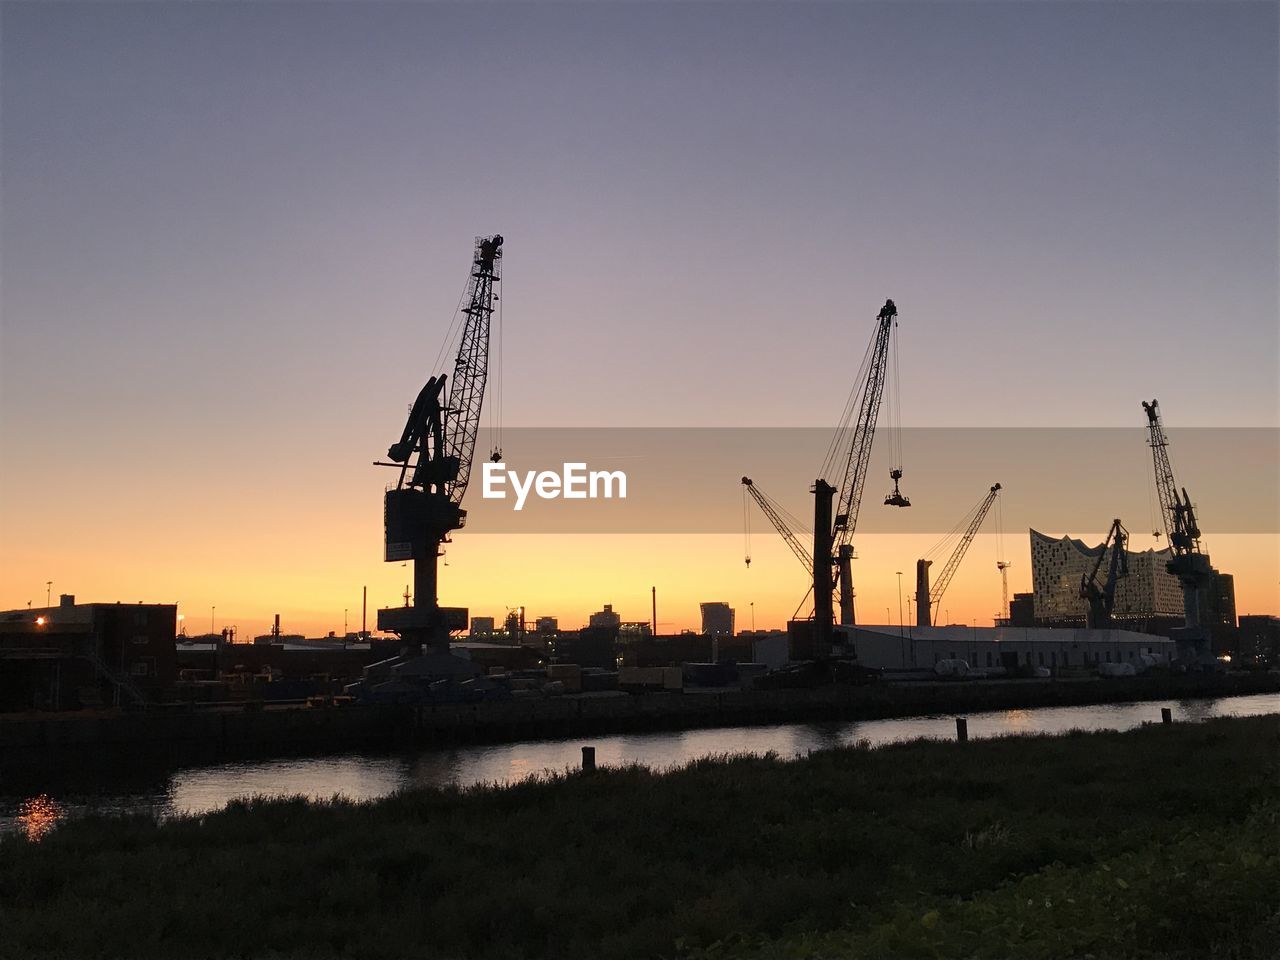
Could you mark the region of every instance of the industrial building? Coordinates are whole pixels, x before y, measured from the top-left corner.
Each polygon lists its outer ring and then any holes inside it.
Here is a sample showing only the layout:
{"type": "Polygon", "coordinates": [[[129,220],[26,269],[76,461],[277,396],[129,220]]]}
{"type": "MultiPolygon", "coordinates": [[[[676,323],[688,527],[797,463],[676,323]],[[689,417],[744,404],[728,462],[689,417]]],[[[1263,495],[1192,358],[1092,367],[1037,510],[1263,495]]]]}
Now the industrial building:
{"type": "Polygon", "coordinates": [[[1015,670],[1042,667],[1055,673],[1070,668],[1093,669],[1103,663],[1130,663],[1140,666],[1144,654],[1166,660],[1174,654],[1175,642],[1167,638],[1125,630],[1108,630],[954,626],[906,628],[893,626],[836,626],[836,636],[862,665],[893,670],[932,669],[943,660],[963,660],[973,668],[1015,670]]]}
{"type": "Polygon", "coordinates": [[[76,603],[74,595],[64,594],[56,607],[0,611],[0,710],[63,709],[158,702],[171,690],[176,678],[175,642],[176,604],[76,603]]]}

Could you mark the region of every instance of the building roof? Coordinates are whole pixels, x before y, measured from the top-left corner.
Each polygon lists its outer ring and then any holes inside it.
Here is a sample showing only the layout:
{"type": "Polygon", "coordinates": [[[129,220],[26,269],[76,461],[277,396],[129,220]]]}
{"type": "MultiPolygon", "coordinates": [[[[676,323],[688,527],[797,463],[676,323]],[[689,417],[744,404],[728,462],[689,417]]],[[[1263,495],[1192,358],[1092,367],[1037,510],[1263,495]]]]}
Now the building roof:
{"type": "Polygon", "coordinates": [[[882,635],[896,640],[903,639],[948,643],[990,642],[1045,643],[1139,643],[1149,645],[1172,645],[1173,641],[1165,637],[1121,629],[1106,630],[1035,627],[974,627],[959,625],[929,627],[907,626],[900,628],[897,624],[888,626],[860,625],[854,627],[836,626],[836,631],[858,633],[882,635]]]}
{"type": "MultiPolygon", "coordinates": [[[[1089,547],[1081,540],[1065,535],[1061,537],[1053,537],[1031,528],[1029,532],[1033,541],[1038,540],[1047,543],[1064,543],[1068,544],[1081,554],[1090,557],[1097,558],[1104,550],[1106,544],[1099,544],[1094,547],[1089,547]]],[[[1160,550],[1150,549],[1139,551],[1130,550],[1126,548],[1125,552],[1131,556],[1148,555],[1171,556],[1171,551],[1167,547],[1160,550]]]]}

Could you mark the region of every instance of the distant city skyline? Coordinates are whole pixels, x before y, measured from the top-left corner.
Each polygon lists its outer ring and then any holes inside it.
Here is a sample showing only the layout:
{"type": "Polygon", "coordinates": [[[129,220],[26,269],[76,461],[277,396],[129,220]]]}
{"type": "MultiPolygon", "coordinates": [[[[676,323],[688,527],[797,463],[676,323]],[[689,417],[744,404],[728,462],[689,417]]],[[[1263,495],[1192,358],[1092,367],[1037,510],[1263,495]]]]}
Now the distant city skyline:
{"type": "MultiPolygon", "coordinates": [[[[218,625],[263,634],[277,611],[297,633],[337,631],[367,583],[370,610],[399,602],[407,572],[381,561],[383,473],[370,465],[395,438],[446,334],[476,234],[506,236],[500,377],[505,425],[795,427],[834,424],[883,299],[899,303],[903,424],[910,426],[1142,426],[1138,399],[1159,397],[1170,427],[1280,426],[1280,251],[1276,125],[1280,32],[1275,4],[742,4],[482,4],[107,4],[0,4],[0,280],[0,609],[42,602],[47,581],[84,601],[179,602],[190,633],[216,605],[218,625]]],[[[441,601],[487,615],[519,603],[568,627],[609,601],[628,619],[648,620],[650,586],[672,630],[698,627],[700,601],[720,600],[780,627],[805,593],[799,565],[761,523],[747,571],[740,536],[458,534],[441,569],[441,601]]],[[[1280,537],[1215,529],[1206,503],[1204,548],[1235,581],[1240,613],[1280,611],[1280,537]]],[[[937,536],[870,534],[856,537],[859,620],[897,622],[897,570],[909,571],[937,536]]],[[[1001,596],[993,542],[981,535],[949,590],[951,620],[989,624],[1001,596]]],[[[1011,590],[1029,588],[1031,566],[1023,532],[1005,530],[1011,590]]],[[[1051,531],[1100,540],[1099,529],[1051,531]]]]}

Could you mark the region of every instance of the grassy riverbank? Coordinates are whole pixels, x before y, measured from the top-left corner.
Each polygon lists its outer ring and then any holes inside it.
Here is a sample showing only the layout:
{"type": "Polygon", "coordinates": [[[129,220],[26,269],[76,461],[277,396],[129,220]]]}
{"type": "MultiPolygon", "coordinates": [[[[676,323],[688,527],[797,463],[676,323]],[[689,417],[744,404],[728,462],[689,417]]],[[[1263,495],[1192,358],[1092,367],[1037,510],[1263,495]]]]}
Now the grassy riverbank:
{"type": "Polygon", "coordinates": [[[1274,958],[1280,937],[1280,719],[1262,717],[1103,734],[836,750],[793,762],[759,759],[701,762],[661,776],[638,769],[599,771],[510,787],[413,793],[369,804],[255,801],[212,816],[157,825],[139,819],[66,823],[38,845],[10,837],[0,842],[0,957],[554,957],[558,958],[964,956],[985,957],[1274,958]]]}

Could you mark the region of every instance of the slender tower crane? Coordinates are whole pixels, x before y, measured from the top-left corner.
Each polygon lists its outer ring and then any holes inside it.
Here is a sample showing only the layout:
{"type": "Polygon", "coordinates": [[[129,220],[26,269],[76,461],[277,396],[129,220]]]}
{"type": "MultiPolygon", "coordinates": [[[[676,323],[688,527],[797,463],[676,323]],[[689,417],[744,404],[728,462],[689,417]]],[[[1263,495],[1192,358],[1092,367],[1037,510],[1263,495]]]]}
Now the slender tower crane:
{"type": "Polygon", "coordinates": [[[938,605],[957,569],[1002,487],[998,482],[990,487],[987,495],[967,513],[955,530],[941,541],[939,547],[944,545],[963,528],[959,540],[935,584],[930,586],[929,569],[933,561],[929,559],[918,559],[916,567],[916,592],[917,626],[927,627],[932,625],[931,610],[938,605]]]}
{"type": "Polygon", "coordinates": [[[1001,575],[1002,583],[1002,596],[1001,617],[1007,620],[1010,618],[1010,612],[1008,590],[1008,569],[1012,566],[1011,562],[1004,560],[997,560],[997,568],[1001,575]]]}
{"type": "Polygon", "coordinates": [[[1203,661],[1209,657],[1209,636],[1201,607],[1201,592],[1213,575],[1209,559],[1200,549],[1200,534],[1193,504],[1184,487],[1180,489],[1175,480],[1168,452],[1168,441],[1164,431],[1157,400],[1153,399],[1150,403],[1143,401],[1142,405],[1148,417],[1149,445],[1152,451],[1156,486],[1165,530],[1172,554],[1166,569],[1179,580],[1183,594],[1185,622],[1183,627],[1174,629],[1172,638],[1176,641],[1180,661],[1203,661]]]}
{"type": "Polygon", "coordinates": [[[399,480],[384,497],[385,560],[389,562],[414,561],[413,605],[378,610],[378,629],[396,632],[415,654],[426,644],[434,651],[447,652],[450,633],[465,628],[468,610],[438,605],[438,558],[451,532],[464,526],[467,512],[460,506],[469,480],[488,372],[490,326],[500,275],[503,237],[496,235],[476,239],[452,383],[446,393],[446,374],[432,375],[413,403],[401,438],[388,449],[389,465],[399,469],[399,480]]]}

